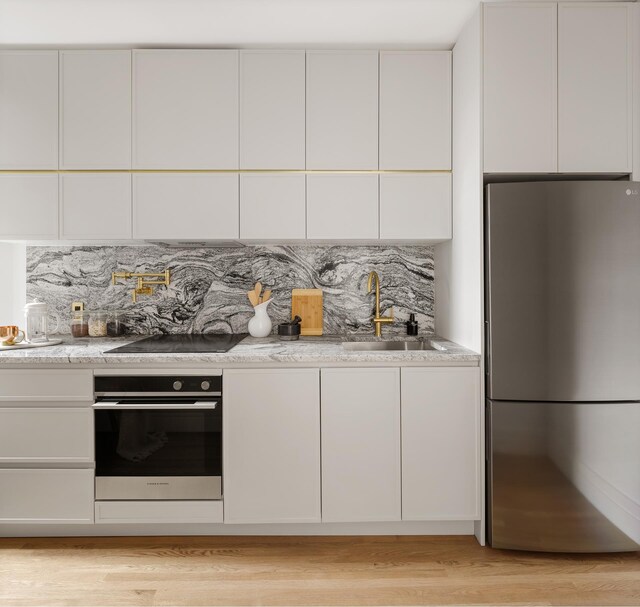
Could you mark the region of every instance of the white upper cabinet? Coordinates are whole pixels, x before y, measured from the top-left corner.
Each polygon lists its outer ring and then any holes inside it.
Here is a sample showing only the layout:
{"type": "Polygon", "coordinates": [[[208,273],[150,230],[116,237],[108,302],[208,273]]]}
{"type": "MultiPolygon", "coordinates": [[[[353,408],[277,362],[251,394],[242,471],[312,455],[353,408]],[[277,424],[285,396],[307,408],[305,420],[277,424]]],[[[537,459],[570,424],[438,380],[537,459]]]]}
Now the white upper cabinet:
{"type": "Polygon", "coordinates": [[[4,174],[0,175],[0,228],[0,239],[11,240],[54,240],[58,238],[58,174],[26,174],[4,174]]]}
{"type": "Polygon", "coordinates": [[[480,518],[480,473],[481,467],[480,428],[480,370],[476,367],[434,367],[430,368],[403,368],[401,377],[402,463],[402,520],[476,520],[480,518]]]}
{"type": "Polygon", "coordinates": [[[127,169],[131,167],[131,51],[121,50],[95,51],[60,51],[60,169],[127,169]]]}
{"type": "Polygon", "coordinates": [[[629,3],[608,3],[560,3],[558,16],[559,40],[558,62],[559,104],[559,172],[630,172],[632,157],[632,84],[631,37],[632,7],[629,3]]]}
{"type": "Polygon", "coordinates": [[[394,240],[444,240],[452,238],[452,210],[451,173],[425,173],[420,174],[380,174],[380,238],[394,240]]]}
{"type": "Polygon", "coordinates": [[[305,169],[305,51],[255,51],[240,51],[240,169],[305,169]]]}
{"type": "Polygon", "coordinates": [[[415,169],[449,170],[451,166],[451,117],[452,101],[451,97],[452,77],[451,52],[409,51],[382,51],[380,55],[380,102],[379,113],[380,135],[380,169],[415,169]]]}
{"type": "Polygon", "coordinates": [[[131,175],[127,173],[84,173],[64,174],[60,175],[60,204],[61,208],[60,239],[98,239],[130,239],[132,235],[131,219],[132,211],[132,192],[131,175]]]}
{"type": "Polygon", "coordinates": [[[237,239],[239,235],[239,180],[237,174],[166,174],[134,174],[133,179],[133,236],[137,239],[220,240],[237,239]]]}
{"type": "Polygon", "coordinates": [[[306,210],[305,199],[306,195],[305,174],[258,174],[250,173],[240,175],[240,238],[251,240],[293,240],[304,239],[306,234],[306,210]]]}
{"type": "Polygon", "coordinates": [[[557,7],[554,3],[485,4],[484,9],[484,172],[556,172],[557,167],[557,7]]]}
{"type": "Polygon", "coordinates": [[[323,369],[321,373],[322,483],[322,521],[327,522],[398,521],[401,517],[401,458],[400,435],[400,370],[396,368],[342,369],[323,369]]]}
{"type": "Polygon", "coordinates": [[[364,239],[368,240],[379,239],[378,206],[378,174],[340,174],[334,175],[320,174],[318,175],[307,175],[307,239],[333,240],[344,239],[349,240],[364,239]]]}
{"type": "Polygon", "coordinates": [[[374,51],[308,51],[307,56],[307,98],[306,169],[340,170],[357,169],[378,169],[378,53],[374,51]]]}
{"type": "Polygon", "coordinates": [[[133,50],[133,167],[139,169],[238,169],[238,51],[226,50],[133,50]]]}
{"type": "Polygon", "coordinates": [[[5,50],[0,52],[0,169],[58,169],[58,51],[23,51],[5,50]]]}

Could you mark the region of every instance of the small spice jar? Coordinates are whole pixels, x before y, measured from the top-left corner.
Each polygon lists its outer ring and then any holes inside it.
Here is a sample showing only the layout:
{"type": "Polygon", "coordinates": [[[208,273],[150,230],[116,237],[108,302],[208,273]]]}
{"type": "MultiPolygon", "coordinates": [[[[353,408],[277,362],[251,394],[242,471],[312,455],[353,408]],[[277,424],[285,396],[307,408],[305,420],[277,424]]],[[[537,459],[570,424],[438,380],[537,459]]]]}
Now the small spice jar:
{"type": "Polygon", "coordinates": [[[88,326],[88,332],[91,337],[107,337],[107,313],[103,311],[92,311],[89,313],[88,326]]]}
{"type": "Polygon", "coordinates": [[[74,338],[78,338],[87,337],[89,334],[88,315],[83,311],[75,311],[71,321],[71,333],[74,338]]]}

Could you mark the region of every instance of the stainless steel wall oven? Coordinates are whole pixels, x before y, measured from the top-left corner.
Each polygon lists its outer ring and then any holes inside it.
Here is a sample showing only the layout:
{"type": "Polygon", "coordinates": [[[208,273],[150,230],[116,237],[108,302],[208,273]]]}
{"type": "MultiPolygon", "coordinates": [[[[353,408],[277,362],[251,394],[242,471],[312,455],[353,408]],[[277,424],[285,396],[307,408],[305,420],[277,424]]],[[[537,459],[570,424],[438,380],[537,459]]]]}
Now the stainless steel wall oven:
{"type": "Polygon", "coordinates": [[[214,500],[222,498],[222,377],[219,373],[206,375],[103,375],[95,377],[95,404],[96,500],[214,500]]]}

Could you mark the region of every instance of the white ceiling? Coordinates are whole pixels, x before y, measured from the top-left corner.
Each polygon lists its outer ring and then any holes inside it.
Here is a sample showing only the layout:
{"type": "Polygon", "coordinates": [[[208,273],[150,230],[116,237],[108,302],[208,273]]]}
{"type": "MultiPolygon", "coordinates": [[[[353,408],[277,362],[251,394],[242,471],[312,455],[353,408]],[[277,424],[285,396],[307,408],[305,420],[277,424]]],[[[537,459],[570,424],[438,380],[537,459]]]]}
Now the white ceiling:
{"type": "Polygon", "coordinates": [[[463,26],[480,3],[480,0],[0,0],[0,46],[86,47],[117,46],[129,47],[160,46],[188,47],[193,46],[232,47],[352,48],[451,48],[463,26]]]}

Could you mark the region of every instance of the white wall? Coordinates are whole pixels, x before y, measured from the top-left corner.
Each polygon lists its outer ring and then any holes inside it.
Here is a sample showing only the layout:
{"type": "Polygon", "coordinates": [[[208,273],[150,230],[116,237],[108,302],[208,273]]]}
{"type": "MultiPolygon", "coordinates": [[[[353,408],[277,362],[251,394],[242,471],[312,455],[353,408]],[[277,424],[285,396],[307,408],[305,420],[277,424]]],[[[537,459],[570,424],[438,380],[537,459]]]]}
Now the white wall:
{"type": "Polygon", "coordinates": [[[483,269],[482,264],[482,213],[483,206],[481,140],[482,91],[481,16],[479,10],[465,28],[454,48],[453,55],[453,239],[435,247],[436,290],[436,333],[478,352],[482,350],[483,269]]]}
{"type": "Polygon", "coordinates": [[[12,324],[23,327],[23,309],[26,302],[26,245],[18,244],[0,243],[0,325],[12,324]]]}
{"type": "MultiPolygon", "coordinates": [[[[483,210],[481,121],[482,113],[482,13],[480,8],[465,27],[453,50],[453,240],[435,246],[436,297],[435,316],[436,333],[478,352],[483,350],[483,275],[482,232],[483,210]]],[[[481,545],[485,545],[485,501],[484,496],[485,472],[483,466],[481,482],[483,488],[481,520],[474,523],[474,532],[481,545]]],[[[484,390],[482,390],[480,417],[481,421],[481,444],[484,444],[484,390]]]]}

